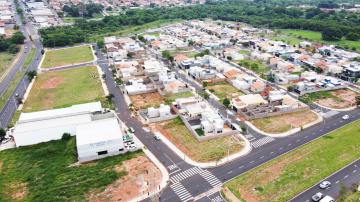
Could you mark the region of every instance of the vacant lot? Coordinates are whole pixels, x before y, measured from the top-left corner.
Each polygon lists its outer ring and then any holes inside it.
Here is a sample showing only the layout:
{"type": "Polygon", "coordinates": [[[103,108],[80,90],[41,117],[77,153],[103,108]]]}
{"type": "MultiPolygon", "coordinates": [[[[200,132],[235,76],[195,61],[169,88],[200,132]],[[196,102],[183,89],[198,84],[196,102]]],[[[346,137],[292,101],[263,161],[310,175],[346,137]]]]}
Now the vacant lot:
{"type": "Polygon", "coordinates": [[[1,170],[0,187],[0,201],[85,201],[87,193],[95,189],[104,190],[104,188],[120,178],[124,177],[127,173],[123,170],[117,170],[116,168],[121,166],[124,161],[144,154],[139,152],[120,155],[103,159],[90,163],[82,165],[74,165],[77,160],[75,137],[69,140],[61,140],[8,150],[0,152],[0,166],[1,170]]]}
{"type": "Polygon", "coordinates": [[[264,118],[252,120],[251,123],[256,126],[256,127],[262,131],[269,133],[281,133],[291,130],[289,129],[300,127],[317,120],[317,115],[313,112],[309,110],[306,110],[302,111],[276,116],[264,118]]]}
{"type": "Polygon", "coordinates": [[[244,142],[232,136],[224,137],[201,142],[198,142],[190,133],[180,118],[177,118],[172,120],[160,123],[155,126],[155,130],[159,131],[169,139],[175,145],[192,159],[196,161],[202,162],[206,162],[220,160],[228,155],[228,148],[231,155],[232,154],[242,150],[244,142]]]}
{"type": "Polygon", "coordinates": [[[239,61],[239,65],[251,70],[260,75],[264,74],[270,71],[271,69],[265,65],[260,61],[258,60],[244,59],[239,61]]]}
{"type": "Polygon", "coordinates": [[[4,75],[6,71],[10,66],[15,56],[15,54],[13,54],[6,52],[1,52],[0,55],[0,81],[3,75],[4,75]]]}
{"type": "Polygon", "coordinates": [[[89,201],[97,202],[118,201],[123,201],[125,202],[140,196],[144,193],[151,192],[155,191],[158,187],[160,183],[162,175],[159,169],[146,157],[140,154],[138,157],[127,160],[123,162],[121,166],[116,166],[115,171],[126,172],[127,175],[117,180],[113,183],[108,186],[104,189],[96,190],[90,192],[87,197],[89,201]]]}
{"type": "Polygon", "coordinates": [[[322,98],[315,101],[317,103],[323,106],[332,108],[337,109],[350,108],[348,107],[355,106],[356,102],[356,96],[360,96],[360,93],[358,93],[348,89],[341,89],[339,90],[331,91],[329,97],[322,98]]]}
{"type": "Polygon", "coordinates": [[[192,92],[191,91],[187,91],[187,92],[172,94],[168,95],[165,96],[165,103],[169,105],[177,99],[180,98],[185,98],[194,96],[192,92]]]}
{"type": "Polygon", "coordinates": [[[104,94],[97,69],[93,65],[88,67],[83,67],[65,70],[61,71],[49,72],[38,75],[38,76],[30,92],[29,96],[25,102],[23,110],[27,112],[66,107],[71,105],[95,101],[99,101],[103,98],[104,94]]]}
{"type": "Polygon", "coordinates": [[[220,82],[212,84],[208,84],[208,85],[206,88],[214,94],[219,98],[221,102],[226,98],[230,99],[238,96],[243,95],[243,93],[230,84],[224,81],[225,82],[220,82]]]}
{"type": "Polygon", "coordinates": [[[92,61],[94,58],[92,51],[90,46],[86,45],[82,46],[80,46],[55,50],[46,51],[43,62],[41,66],[41,68],[48,68],[74,64],[88,62],[92,61]]]}
{"type": "Polygon", "coordinates": [[[150,107],[158,107],[165,102],[163,97],[157,92],[153,92],[155,93],[148,93],[144,94],[136,95],[129,96],[132,103],[136,110],[149,108],[150,107]]]}
{"type": "Polygon", "coordinates": [[[268,162],[236,178],[225,185],[239,198],[245,201],[251,202],[272,201],[287,201],[297,194],[333,173],[356,159],[360,157],[360,119],[350,124],[293,151],[268,162]]]}

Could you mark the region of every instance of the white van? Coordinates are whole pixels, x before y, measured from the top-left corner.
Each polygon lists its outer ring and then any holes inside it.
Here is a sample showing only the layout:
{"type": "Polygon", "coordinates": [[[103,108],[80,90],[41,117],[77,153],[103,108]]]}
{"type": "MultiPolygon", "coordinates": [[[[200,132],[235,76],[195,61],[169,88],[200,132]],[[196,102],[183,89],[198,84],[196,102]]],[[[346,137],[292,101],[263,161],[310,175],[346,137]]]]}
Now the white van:
{"type": "Polygon", "coordinates": [[[332,197],[328,196],[326,196],[319,201],[321,202],[335,202],[335,201],[332,197]]]}

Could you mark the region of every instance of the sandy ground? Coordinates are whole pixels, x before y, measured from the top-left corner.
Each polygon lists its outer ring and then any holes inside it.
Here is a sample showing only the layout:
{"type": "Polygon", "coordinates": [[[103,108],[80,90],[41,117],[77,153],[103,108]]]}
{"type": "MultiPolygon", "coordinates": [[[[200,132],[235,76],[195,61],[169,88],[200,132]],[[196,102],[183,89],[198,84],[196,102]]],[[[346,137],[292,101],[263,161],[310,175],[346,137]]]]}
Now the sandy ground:
{"type": "Polygon", "coordinates": [[[116,181],[112,184],[105,188],[105,190],[101,192],[91,192],[88,197],[89,201],[96,202],[121,201],[130,201],[130,200],[153,191],[159,188],[161,177],[162,176],[160,171],[147,157],[143,156],[138,157],[130,160],[125,161],[122,166],[117,167],[116,171],[120,172],[125,170],[128,174],[124,177],[116,181]]]}
{"type": "Polygon", "coordinates": [[[327,107],[337,109],[349,108],[350,107],[355,105],[356,99],[355,101],[356,96],[360,96],[360,93],[355,92],[348,89],[339,89],[341,90],[336,90],[331,92],[332,95],[336,97],[334,98],[328,98],[317,100],[316,102],[321,105],[327,107]]]}
{"type": "Polygon", "coordinates": [[[145,109],[151,107],[157,107],[161,104],[164,103],[164,98],[157,92],[153,92],[155,93],[148,93],[144,94],[136,95],[129,96],[131,101],[133,104],[136,110],[141,109],[145,109]]]}

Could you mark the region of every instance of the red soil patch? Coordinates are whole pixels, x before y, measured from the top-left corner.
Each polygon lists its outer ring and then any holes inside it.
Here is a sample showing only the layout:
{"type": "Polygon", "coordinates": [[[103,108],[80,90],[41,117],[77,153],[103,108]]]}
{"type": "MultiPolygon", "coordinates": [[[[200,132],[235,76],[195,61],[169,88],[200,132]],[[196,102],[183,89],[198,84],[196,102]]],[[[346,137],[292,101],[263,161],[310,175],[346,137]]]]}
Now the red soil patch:
{"type": "Polygon", "coordinates": [[[64,82],[64,78],[58,76],[54,76],[56,77],[53,77],[48,80],[44,83],[42,84],[40,88],[45,89],[52,89],[57,88],[58,85],[64,82]]]}

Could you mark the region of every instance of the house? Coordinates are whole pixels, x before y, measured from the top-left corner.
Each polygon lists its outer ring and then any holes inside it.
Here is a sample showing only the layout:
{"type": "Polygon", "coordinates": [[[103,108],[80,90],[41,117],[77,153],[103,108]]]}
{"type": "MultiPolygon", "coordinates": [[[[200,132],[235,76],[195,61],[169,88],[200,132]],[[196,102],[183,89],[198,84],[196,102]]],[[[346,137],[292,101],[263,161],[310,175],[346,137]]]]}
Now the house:
{"type": "Polygon", "coordinates": [[[109,156],[117,155],[125,152],[124,144],[123,139],[123,132],[121,129],[117,119],[114,115],[112,117],[101,119],[77,126],[76,131],[76,143],[78,158],[79,162],[84,162],[98,159],[103,158],[109,156]]]}
{"type": "Polygon", "coordinates": [[[260,94],[247,94],[249,95],[245,95],[239,96],[236,98],[231,99],[231,101],[230,105],[235,111],[239,111],[244,108],[249,107],[265,104],[269,104],[268,103],[260,94]]]}
{"type": "Polygon", "coordinates": [[[265,89],[266,85],[265,83],[259,80],[256,80],[258,81],[252,83],[250,86],[250,91],[254,92],[255,93],[259,93],[263,91],[265,89]]]}
{"type": "Polygon", "coordinates": [[[204,110],[201,114],[201,120],[200,118],[201,124],[200,122],[201,127],[205,134],[213,133],[217,134],[218,133],[222,133],[224,128],[224,121],[221,117],[216,111],[212,110],[204,110]]]}
{"type": "Polygon", "coordinates": [[[342,66],[344,67],[344,69],[342,73],[341,78],[347,81],[356,82],[358,82],[360,78],[360,62],[353,62],[353,63],[346,65],[342,66]]]}
{"type": "Polygon", "coordinates": [[[189,76],[193,77],[195,79],[203,80],[215,78],[217,74],[217,71],[210,69],[205,69],[198,66],[193,66],[192,68],[191,66],[188,72],[189,76]]]}

